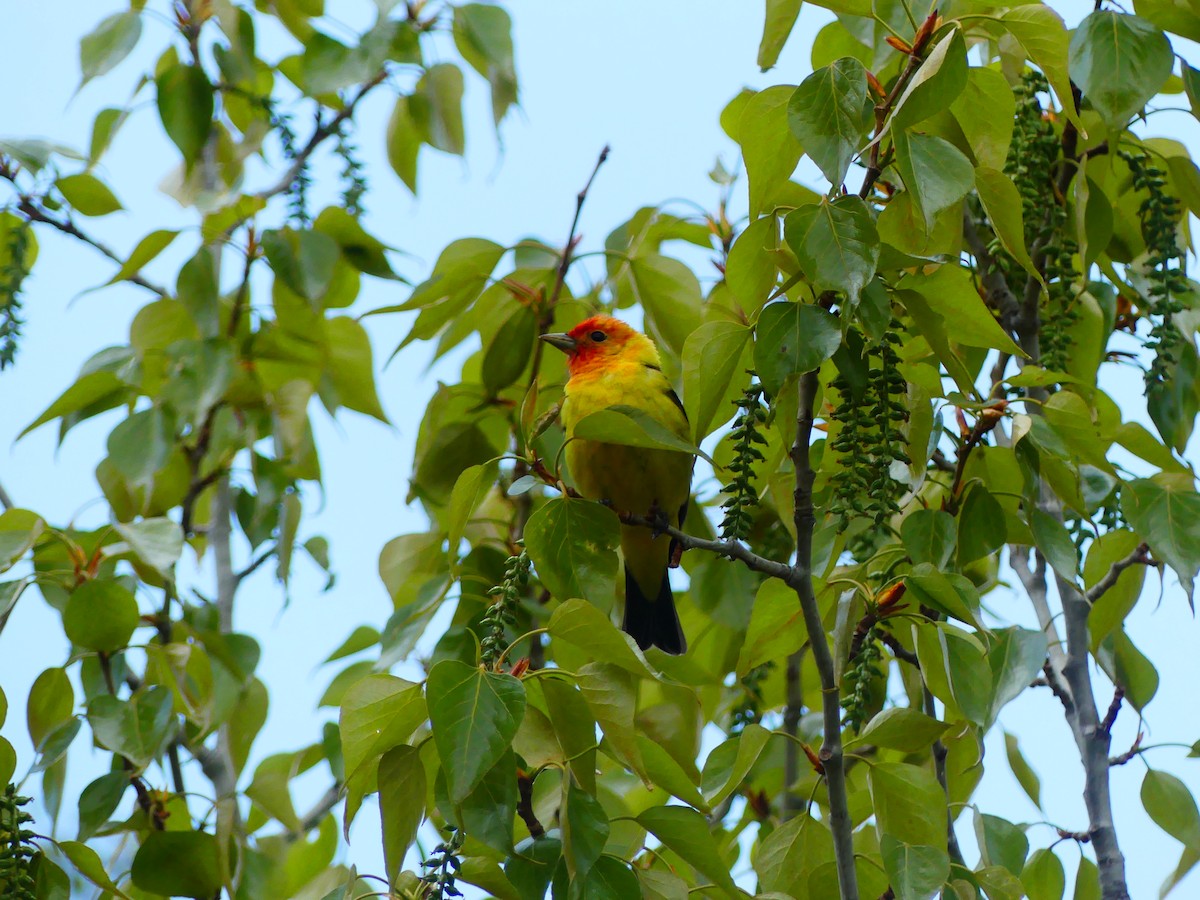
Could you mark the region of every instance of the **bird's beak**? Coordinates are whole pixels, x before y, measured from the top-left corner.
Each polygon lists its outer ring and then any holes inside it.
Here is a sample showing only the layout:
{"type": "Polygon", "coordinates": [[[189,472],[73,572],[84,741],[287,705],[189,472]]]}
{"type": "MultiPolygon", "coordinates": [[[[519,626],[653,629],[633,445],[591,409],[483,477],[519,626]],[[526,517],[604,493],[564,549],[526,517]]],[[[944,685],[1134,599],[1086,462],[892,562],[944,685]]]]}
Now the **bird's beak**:
{"type": "Polygon", "coordinates": [[[577,344],[576,340],[567,333],[549,333],[540,335],[540,339],[562,351],[568,353],[575,351],[577,344]]]}

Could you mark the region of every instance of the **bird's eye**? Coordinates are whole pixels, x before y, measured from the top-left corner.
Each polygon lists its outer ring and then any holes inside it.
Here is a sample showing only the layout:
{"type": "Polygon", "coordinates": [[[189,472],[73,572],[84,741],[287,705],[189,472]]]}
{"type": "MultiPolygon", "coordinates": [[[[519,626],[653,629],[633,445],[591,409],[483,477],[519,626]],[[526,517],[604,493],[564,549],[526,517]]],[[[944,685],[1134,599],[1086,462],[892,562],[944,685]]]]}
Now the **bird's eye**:
{"type": "Polygon", "coordinates": [[[591,332],[590,336],[591,340],[595,342],[603,342],[607,337],[606,333],[599,330],[591,332]]]}

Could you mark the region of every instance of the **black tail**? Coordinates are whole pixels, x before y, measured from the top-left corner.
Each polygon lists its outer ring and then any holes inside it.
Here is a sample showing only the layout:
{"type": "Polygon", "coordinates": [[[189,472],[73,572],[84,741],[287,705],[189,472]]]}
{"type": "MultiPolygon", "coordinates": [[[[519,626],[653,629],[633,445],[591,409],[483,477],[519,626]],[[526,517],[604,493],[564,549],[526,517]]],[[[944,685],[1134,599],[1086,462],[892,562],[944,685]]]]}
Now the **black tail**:
{"type": "Polygon", "coordinates": [[[656,645],[668,654],[681,655],[686,651],[686,641],[677,612],[666,572],[664,572],[657,598],[652,600],[647,598],[626,568],[626,600],[622,629],[634,638],[640,649],[645,650],[656,645]]]}

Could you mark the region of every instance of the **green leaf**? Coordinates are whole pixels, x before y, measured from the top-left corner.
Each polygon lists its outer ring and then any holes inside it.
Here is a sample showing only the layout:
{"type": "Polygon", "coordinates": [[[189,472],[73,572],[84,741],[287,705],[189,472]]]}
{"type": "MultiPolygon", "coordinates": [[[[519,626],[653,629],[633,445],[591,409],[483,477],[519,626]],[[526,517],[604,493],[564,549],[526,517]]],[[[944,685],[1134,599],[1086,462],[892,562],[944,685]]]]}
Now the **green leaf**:
{"type": "Polygon", "coordinates": [[[159,115],[167,135],[179,149],[188,168],[195,162],[208,139],[212,124],[214,105],[212,87],[201,67],[176,63],[162,70],[155,79],[159,115]]]}
{"type": "Polygon", "coordinates": [[[452,31],[456,46],[465,61],[490,83],[494,123],[498,126],[510,106],[517,102],[517,82],[511,33],[512,25],[510,15],[501,7],[477,3],[454,6],[452,31]]]}
{"type": "Polygon", "coordinates": [[[323,298],[331,285],[340,252],[337,242],[327,234],[315,230],[271,229],[263,232],[260,239],[272,269],[291,291],[315,303],[323,298]]]}
{"type": "Polygon", "coordinates": [[[715,839],[703,815],[686,807],[674,806],[652,807],[637,816],[637,821],[669,848],[730,895],[737,894],[737,889],[723,860],[715,839]]]}
{"type": "Polygon", "coordinates": [[[115,523],[115,528],[141,560],[164,574],[168,574],[182,554],[184,538],[180,525],[167,517],[157,517],[142,520],[136,523],[115,523]]]}
{"type": "Polygon", "coordinates": [[[137,12],[129,11],[108,16],[91,32],[80,41],[80,66],[82,77],[81,87],[93,78],[101,76],[110,71],[126,58],[136,45],[141,35],[141,20],[137,12]]]}
{"type": "Polygon", "coordinates": [[[16,768],[17,759],[15,750],[7,739],[0,737],[0,779],[3,779],[6,784],[11,781],[16,768]]]}
{"type": "Polygon", "coordinates": [[[1162,29],[1194,41],[1200,42],[1200,12],[1186,0],[1134,0],[1134,10],[1136,14],[1148,20],[1162,29]]]}
{"type": "MultiPolygon", "coordinates": [[[[51,731],[36,747],[38,754],[37,761],[30,771],[30,774],[49,770],[53,771],[55,766],[65,755],[81,728],[81,720],[77,718],[69,718],[51,731]]],[[[49,789],[44,786],[44,793],[48,793],[49,789]]],[[[59,766],[58,771],[62,771],[64,767],[59,766]]]]}
{"type": "Polygon", "coordinates": [[[786,242],[796,255],[802,270],[817,291],[834,290],[845,292],[851,305],[857,304],[859,294],[874,276],[879,257],[879,238],[872,217],[861,199],[851,196],[800,207],[786,216],[784,234],[786,242]]]}
{"type": "Polygon", "coordinates": [[[452,154],[461,156],[465,149],[465,143],[462,112],[463,78],[461,70],[455,64],[441,63],[428,68],[418,83],[411,108],[413,116],[426,133],[428,143],[436,149],[452,154]]]}
{"type": "Polygon", "coordinates": [[[1024,354],[999,324],[976,290],[973,274],[970,270],[957,264],[949,263],[939,266],[933,273],[908,275],[900,283],[901,288],[915,291],[944,322],[947,335],[955,342],[966,346],[998,349],[1019,357],[1024,354]]]}
{"type": "Polygon", "coordinates": [[[651,783],[658,789],[663,790],[705,813],[711,812],[711,808],[697,789],[696,781],[662,745],[644,735],[638,735],[639,750],[645,771],[651,783]]]}
{"type": "Polygon", "coordinates": [[[166,742],[175,736],[172,732],[174,724],[172,691],[157,684],[124,700],[105,694],[94,698],[88,705],[87,717],[98,744],[124,757],[140,769],[144,769],[163,752],[166,742]]]}
{"type": "Polygon", "coordinates": [[[74,690],[63,668],[48,668],[37,677],[31,687],[27,701],[27,727],[31,742],[35,748],[41,746],[47,736],[58,727],[71,719],[74,706],[74,690]]]}
{"type": "Polygon", "coordinates": [[[81,875],[93,884],[123,900],[130,900],[129,896],[119,889],[108,875],[96,851],[84,844],[74,841],[61,841],[57,846],[81,875]]]}
{"type": "Polygon", "coordinates": [[[1150,817],[1157,825],[1186,847],[1200,850],[1200,813],[1193,795],[1179,778],[1166,772],[1148,769],[1143,779],[1140,795],[1143,806],[1150,817]]]}
{"type": "Polygon", "coordinates": [[[449,552],[452,562],[457,562],[460,545],[467,526],[475,509],[496,483],[498,467],[494,462],[469,467],[460,474],[455,483],[447,509],[446,526],[449,552]]]}
{"type": "Polygon", "coordinates": [[[376,387],[370,338],[361,323],[354,318],[339,316],[325,320],[324,327],[328,356],[325,374],[332,388],[332,395],[323,388],[321,397],[329,399],[336,398],[337,404],[372,417],[384,423],[389,423],[379,400],[376,387]]]}
{"type": "Polygon", "coordinates": [[[568,869],[573,879],[583,878],[600,857],[610,832],[609,820],[598,800],[580,788],[567,781],[564,785],[565,795],[565,814],[562,818],[563,850],[568,869]]]}
{"type": "Polygon", "coordinates": [[[993,722],[1003,706],[1023,693],[1044,665],[1048,648],[1046,636],[1044,632],[1011,627],[993,632],[994,640],[988,650],[987,659],[991,669],[993,690],[988,723],[993,722]]]}
{"type": "Polygon", "coordinates": [[[936,569],[943,569],[952,557],[956,543],[956,524],[953,516],[941,510],[917,509],[905,517],[901,524],[901,537],[905,548],[914,564],[928,563],[936,569]]]}
{"type": "MultiPolygon", "coordinates": [[[[1140,596],[1146,575],[1146,566],[1134,565],[1122,570],[1115,583],[1093,603],[1088,615],[1089,638],[1093,652],[1107,636],[1120,627],[1140,596]]],[[[1129,556],[1140,543],[1138,536],[1126,529],[1118,529],[1101,535],[1090,543],[1083,567],[1084,586],[1090,590],[1108,574],[1113,564],[1129,556]]]]}
{"type": "Polygon", "coordinates": [[[764,73],[774,67],[798,17],[802,4],[802,0],[766,0],[766,11],[762,35],[757,54],[757,64],[764,73]]]}
{"type": "Polygon", "coordinates": [[[105,108],[98,113],[94,122],[89,148],[88,162],[91,167],[95,166],[109,147],[118,130],[128,118],[129,113],[128,109],[110,108],[105,108]]]}
{"type": "Polygon", "coordinates": [[[802,147],[787,126],[787,109],[794,89],[786,85],[776,85],[752,95],[745,104],[732,135],[741,146],[749,184],[749,215],[755,219],[778,205],[786,186],[802,155],[802,147]]]}
{"type": "Polygon", "coordinates": [[[778,579],[765,579],[760,586],[752,604],[751,617],[737,661],[736,674],[742,678],[754,667],[772,659],[782,658],[800,649],[808,638],[802,611],[794,591],[778,579]]]}
{"type": "MultiPolygon", "coordinates": [[[[45,529],[45,522],[35,514],[26,510],[10,510],[0,515],[0,571],[6,571],[18,562],[35,544],[45,529]]],[[[15,602],[24,587],[15,587],[20,582],[7,582],[8,588],[5,592],[0,615],[5,614],[15,602]]]]}
{"type": "Polygon", "coordinates": [[[572,644],[586,651],[589,656],[600,662],[610,663],[638,676],[654,675],[633,640],[614,626],[604,612],[585,600],[571,599],[557,607],[551,615],[546,627],[551,636],[572,644]]]}
{"type": "MultiPolygon", "coordinates": [[[[1081,855],[1077,872],[1073,894],[1073,900],[1101,900],[1102,896],[1098,868],[1095,863],[1086,857],[1081,855]]],[[[1185,850],[1185,854],[1189,851],[1185,850]]]]}
{"type": "Polygon", "coordinates": [[[889,122],[893,129],[908,128],[947,108],[966,86],[968,69],[965,43],[958,27],[951,30],[929,53],[896,103],[889,122]]]}
{"type": "Polygon", "coordinates": [[[111,399],[123,398],[129,389],[113,372],[101,370],[82,375],[31,423],[18,435],[19,439],[47,422],[79,412],[92,406],[101,404],[111,399]]]}
{"type": "Polygon", "coordinates": [[[125,647],[139,622],[139,612],[136,598],[127,588],[115,581],[95,579],[84,582],[69,595],[63,615],[63,627],[68,638],[79,648],[103,652],[112,652],[125,647]]]}
{"type": "Polygon", "coordinates": [[[108,436],[107,445],[110,461],[131,486],[151,488],[156,473],[166,462],[171,449],[166,432],[166,425],[162,409],[156,406],[133,414],[118,424],[108,436]]]}
{"type": "Polygon", "coordinates": [[[1025,245],[1021,197],[1009,176],[1000,170],[981,165],[975,169],[975,185],[978,196],[987,216],[1006,251],[1028,272],[1041,280],[1041,276],[1033,264],[1025,245]]]}
{"type": "Polygon", "coordinates": [[[738,789],[758,759],[773,734],[758,724],[751,723],[738,735],[728,739],[713,749],[705,761],[701,779],[702,793],[709,804],[720,804],[738,789]]]}
{"type": "Polygon", "coordinates": [[[166,230],[157,230],[145,236],[137,245],[118,271],[106,284],[110,285],[119,281],[124,280],[137,273],[171,244],[178,235],[178,231],[166,230]]]}
{"type": "Polygon", "coordinates": [[[810,157],[834,187],[841,185],[851,162],[861,148],[864,135],[874,122],[874,103],[869,96],[865,68],[857,59],[846,57],[814,72],[803,81],[791,97],[788,108],[788,125],[810,157]]]}
{"type": "Polygon", "coordinates": [[[168,896],[181,896],[197,898],[210,898],[220,891],[223,884],[218,841],[214,835],[198,831],[152,831],[143,841],[134,857],[130,874],[134,885],[143,891],[168,896]]]}
{"type": "Polygon", "coordinates": [[[711,458],[696,446],[677,436],[654,418],[637,407],[625,405],[614,405],[589,414],[576,424],[573,433],[574,438],[614,444],[663,450],[671,450],[698,456],[710,462],[711,458]]]}
{"type": "Polygon", "coordinates": [[[926,845],[945,851],[946,842],[946,817],[945,794],[932,772],[916,766],[895,762],[874,764],[869,770],[868,782],[876,819],[876,828],[881,838],[888,836],[916,846],[926,845]]]}
{"type": "Polygon", "coordinates": [[[735,391],[734,378],[738,373],[744,352],[753,332],[748,326],[736,322],[712,321],[702,325],[689,335],[683,348],[683,378],[688,418],[692,425],[692,439],[698,443],[714,430],[714,420],[717,427],[727,422],[733,410],[729,395],[735,391]]]}
{"type": "Polygon", "coordinates": [[[687,338],[701,324],[702,296],[699,282],[695,274],[681,261],[655,253],[640,253],[629,264],[630,278],[621,282],[628,288],[634,301],[642,305],[647,317],[647,331],[658,337],[676,356],[681,355],[687,338]]]}
{"type": "Polygon", "coordinates": [[[417,167],[419,151],[422,142],[421,131],[414,112],[416,101],[411,97],[399,94],[388,122],[386,134],[386,148],[388,160],[393,170],[413,194],[417,192],[417,167]]]}
{"type": "Polygon", "coordinates": [[[79,797],[78,803],[79,830],[77,840],[86,842],[105,824],[116,809],[131,783],[127,771],[108,773],[97,778],[84,788],[79,797]]]}
{"type": "Polygon", "coordinates": [[[514,825],[518,800],[517,758],[511,749],[506,749],[498,762],[487,771],[459,806],[458,811],[462,827],[474,839],[499,853],[505,854],[513,849],[514,825]]]}
{"type": "Polygon", "coordinates": [[[1061,861],[1051,850],[1039,849],[1031,855],[1021,875],[1021,880],[1030,900],[1062,900],[1065,889],[1065,875],[1061,861]]]}
{"type": "Polygon", "coordinates": [[[110,188],[93,175],[86,172],[59,178],[54,184],[72,208],[82,215],[92,217],[103,216],[124,209],[110,188]]]}
{"type": "Polygon", "coordinates": [[[565,497],[548,502],[537,509],[529,519],[525,532],[526,546],[540,578],[556,599],[564,601],[574,598],[583,598],[604,610],[610,609],[615,596],[618,561],[615,551],[619,543],[619,520],[614,512],[597,503],[565,497]]]}
{"type": "Polygon", "coordinates": [[[490,396],[494,396],[517,380],[524,371],[530,360],[537,329],[537,317],[532,308],[523,304],[514,304],[512,312],[499,327],[486,345],[480,371],[482,383],[490,396]]]}
{"type": "Polygon", "coordinates": [[[759,890],[770,894],[797,897],[808,896],[810,877],[815,870],[833,857],[833,840],[827,826],[805,814],[795,816],[770,832],[762,841],[754,858],[754,868],[760,879],[759,890]]]}
{"type": "Polygon", "coordinates": [[[935,895],[950,875],[950,860],[948,854],[937,846],[915,845],[898,840],[890,834],[885,834],[881,837],[880,844],[884,866],[897,900],[928,900],[935,895]]]}
{"type": "MultiPolygon", "coordinates": [[[[641,758],[635,723],[635,714],[637,702],[637,682],[627,669],[604,662],[588,662],[576,671],[576,682],[595,720],[603,731],[604,739],[619,758],[645,782],[649,784],[641,758]]],[[[594,609],[586,607],[594,613],[594,609]]]]}
{"type": "Polygon", "coordinates": [[[1006,755],[1010,768],[1021,787],[1034,805],[1041,809],[1040,798],[1040,779],[1029,765],[1020,749],[1017,737],[1006,732],[1004,736],[1005,740],[1006,755]]]}
{"type": "Polygon", "coordinates": [[[1019,876],[1023,870],[1029,846],[1029,841],[1021,827],[1001,818],[976,812],[974,820],[974,828],[981,855],[981,863],[991,866],[1001,866],[1013,874],[1019,876]]]}
{"type": "Polygon", "coordinates": [[[914,592],[914,599],[939,611],[969,624],[978,629],[982,628],[976,616],[979,600],[978,592],[966,577],[956,573],[946,574],[938,571],[926,562],[915,566],[905,580],[909,590],[914,592]]]}
{"type": "Polygon", "coordinates": [[[940,137],[902,130],[894,130],[893,135],[897,164],[906,186],[924,217],[928,229],[932,229],[938,213],[959,203],[974,187],[974,170],[970,161],[956,147],[940,137]]]}
{"type": "Polygon", "coordinates": [[[1083,96],[1101,116],[1110,129],[1120,129],[1159,92],[1170,75],[1174,58],[1171,44],[1157,27],[1138,17],[1099,9],[1088,15],[1074,32],[1069,44],[1070,76],[1083,92],[1083,96]]]}
{"type": "Polygon", "coordinates": [[[754,365],[760,380],[769,395],[776,396],[791,376],[815,370],[826,360],[832,357],[841,343],[841,330],[837,319],[826,310],[814,304],[781,301],[764,307],[758,321],[754,351],[754,365]]]}
{"type": "Polygon", "coordinates": [[[584,880],[580,896],[585,900],[621,900],[641,896],[641,889],[638,878],[626,863],[611,856],[601,856],[591,868],[584,880]]]}
{"type": "Polygon", "coordinates": [[[1069,39],[1066,27],[1060,15],[1048,6],[1037,4],[1017,6],[1003,13],[1001,20],[1004,26],[1023,48],[1028,56],[1045,74],[1068,118],[1079,126],[1079,120],[1075,108],[1068,71],[1069,39]]]}
{"type": "Polygon", "coordinates": [[[348,778],[353,776],[361,765],[406,742],[418,725],[426,719],[426,705],[419,685],[385,674],[376,674],[362,679],[349,688],[342,701],[340,715],[340,729],[345,769],[348,778]]]}
{"type": "Polygon", "coordinates": [[[1015,98],[1005,76],[999,70],[979,67],[970,67],[964,90],[955,98],[950,108],[968,142],[976,165],[994,170],[1002,169],[1006,161],[1011,140],[1015,110],[1015,98]]]}
{"type": "Polygon", "coordinates": [[[435,741],[447,778],[451,801],[461,803],[511,745],[525,710],[525,691],[519,680],[509,675],[490,672],[447,658],[431,668],[427,684],[429,715],[435,741]]]}
{"type": "Polygon", "coordinates": [[[1194,580],[1200,569],[1200,496],[1196,492],[1190,474],[1161,473],[1150,479],[1139,479],[1124,484],[1121,493],[1121,509],[1126,519],[1137,534],[1148,543],[1154,556],[1164,561],[1174,569],[1192,606],[1194,580]]]}
{"type": "Polygon", "coordinates": [[[1030,512],[1029,523],[1036,546],[1059,576],[1072,583],[1076,581],[1079,562],[1078,550],[1064,524],[1035,506],[1030,512]]]}
{"type": "Polygon", "coordinates": [[[900,707],[891,707],[878,712],[855,738],[849,741],[848,745],[863,743],[913,753],[923,750],[931,746],[950,726],[915,709],[900,707]]]}
{"type": "Polygon", "coordinates": [[[738,235],[730,249],[725,268],[725,282],[748,315],[761,308],[773,291],[778,277],[775,255],[779,247],[779,228],[776,216],[768,215],[752,222],[738,235]]]}

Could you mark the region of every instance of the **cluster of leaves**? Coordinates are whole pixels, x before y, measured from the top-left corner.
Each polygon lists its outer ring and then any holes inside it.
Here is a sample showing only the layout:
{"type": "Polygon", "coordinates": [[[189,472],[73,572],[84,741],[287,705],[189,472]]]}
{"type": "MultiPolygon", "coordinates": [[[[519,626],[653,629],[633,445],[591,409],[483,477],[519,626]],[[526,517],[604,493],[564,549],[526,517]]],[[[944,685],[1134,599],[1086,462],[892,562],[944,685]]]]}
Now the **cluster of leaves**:
{"type": "MultiPolygon", "coordinates": [[[[142,273],[180,234],[168,229],[147,234],[116,273],[155,295],[134,320],[128,345],[101,350],[31,428],[58,421],[60,435],[102,411],[122,410],[96,473],[113,521],[100,529],[53,528],[26,509],[0,515],[0,569],[23,563],[31,573],[0,585],[0,617],[32,583],[59,612],[75,653],[36,679],[27,715],[45,807],[57,816],[68,752],[84,723],[114,764],[78,797],[81,841],[129,835],[135,848],[115,884],[88,843],[59,844],[73,867],[113,896],[358,896],[358,871],[337,862],[339,801],[343,834],[377,793],[388,891],[406,899],[473,885],[501,898],[735,895],[748,860],[759,895],[1061,897],[1064,863],[1012,821],[973,811],[979,858],[965,859],[953,830],[984,775],[982,746],[1005,708],[1042,674],[1061,698],[1090,784],[1106,781],[1113,717],[1098,720],[1092,661],[1149,720],[1159,674],[1124,629],[1150,563],[1171,567],[1189,597],[1200,562],[1200,495],[1179,450],[1190,435],[1197,405],[1193,338],[1183,340],[1155,437],[1096,383],[1119,324],[1118,294],[1151,298],[1169,262],[1159,228],[1133,228],[1148,193],[1200,212],[1200,172],[1180,144],[1134,134],[1129,125],[1168,83],[1174,58],[1164,30],[1195,37],[1200,21],[1176,7],[1139,3],[1143,16],[1097,9],[1073,31],[1045,4],[951,8],[939,19],[926,2],[827,0],[838,16],[817,35],[809,78],[735,96],[720,122],[743,152],[748,218],[734,229],[721,211],[691,220],[646,206],[608,233],[593,279],[569,278],[577,235],[505,246],[478,236],[454,241],[401,303],[372,313],[411,317],[399,351],[419,341],[465,357],[459,381],[439,385],[416,436],[410,497],[428,513],[429,529],[387,542],[379,566],[394,608],[383,626],[358,625],[327,661],[347,660],[321,700],[340,714],[316,740],[243,771],[268,708],[254,637],[232,631],[230,612],[241,579],[269,559],[286,585],[297,548],[328,567],[323,538],[300,543],[305,498],[322,476],[309,408],[350,409],[382,420],[364,321],[344,314],[364,277],[394,278],[385,247],[360,224],[362,174],[346,152],[346,208],[297,205],[310,148],[342,136],[362,95],[415,66],[416,82],[399,92],[385,137],[392,169],[414,189],[420,146],[462,153],[462,70],[423,49],[446,22],[462,60],[489,81],[496,123],[517,97],[508,16],[498,6],[404,7],[348,46],[320,30],[321,2],[277,3],[255,14],[231,3],[177,4],[181,38],[155,64],[156,111],[182,158],[176,194],[199,209],[201,238],[168,290],[142,273]],[[567,370],[536,336],[568,329],[593,311],[637,311],[682,392],[692,431],[683,441],[631,406],[602,409],[578,425],[576,438],[697,454],[730,489],[694,499],[678,602],[688,654],[643,653],[617,629],[621,511],[573,495],[554,413],[567,370]],[[1007,552],[1042,628],[1016,626],[1001,604],[986,604],[1007,552]],[[318,113],[309,140],[285,136],[275,82],[285,78],[318,113]],[[242,191],[243,161],[282,140],[284,178],[256,194],[242,191]],[[1078,285],[1070,316],[1052,319],[1061,371],[1036,354],[1051,296],[1078,285]],[[302,815],[292,803],[291,780],[313,769],[328,773],[331,800],[302,815]],[[274,64],[257,55],[254,33],[264,16],[290,32],[299,49],[274,64]],[[450,606],[417,681],[389,674],[450,606]],[[179,583],[178,560],[212,553],[217,591],[179,583]],[[212,782],[212,814],[180,776],[179,757],[197,759],[212,782]],[[681,256],[710,253],[725,275],[707,291],[681,256]],[[423,829],[452,835],[422,863],[411,850],[423,829]],[[227,561],[234,527],[256,554],[239,572],[227,561]],[[1121,150],[1160,159],[1159,174],[1138,180],[1121,150]],[[824,175],[820,191],[792,180],[803,155],[824,175]],[[1045,74],[1056,114],[1037,102],[1033,68],[1045,74]],[[270,297],[255,301],[254,267],[272,270],[270,297]],[[736,512],[717,541],[713,524],[731,494],[736,512]],[[1042,156],[1014,149],[1026,125],[1042,156]],[[511,637],[518,664],[503,672],[499,655],[511,637]],[[213,34],[215,72],[195,50],[213,34]],[[1063,521],[1096,524],[1078,543],[1063,521]],[[751,399],[739,374],[751,368],[760,379],[751,399]]],[[[126,111],[102,113],[84,172],[60,173],[75,157],[39,143],[2,145],[23,201],[14,217],[64,231],[120,205],[92,170],[126,111]]],[[[1146,812],[1184,848],[1170,888],[1200,859],[1195,803],[1180,780],[1151,769],[1141,787],[1146,812]]],[[[1075,896],[1119,895],[1125,877],[1107,808],[1085,828],[1098,860],[1080,855],[1075,896]]],[[[104,75],[140,39],[137,4],[83,42],[84,77],[104,75]]],[[[771,66],[796,21],[800,4],[771,2],[759,61],[771,66]]],[[[1038,783],[1016,740],[1006,742],[1010,766],[1040,811],[1038,783]]],[[[1181,280],[1168,296],[1192,311],[1197,293],[1181,280]]],[[[0,741],[0,783],[16,768],[10,745],[0,741]]]]}

